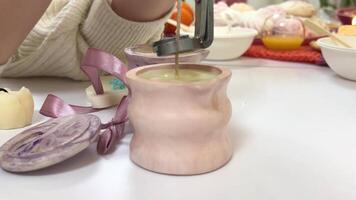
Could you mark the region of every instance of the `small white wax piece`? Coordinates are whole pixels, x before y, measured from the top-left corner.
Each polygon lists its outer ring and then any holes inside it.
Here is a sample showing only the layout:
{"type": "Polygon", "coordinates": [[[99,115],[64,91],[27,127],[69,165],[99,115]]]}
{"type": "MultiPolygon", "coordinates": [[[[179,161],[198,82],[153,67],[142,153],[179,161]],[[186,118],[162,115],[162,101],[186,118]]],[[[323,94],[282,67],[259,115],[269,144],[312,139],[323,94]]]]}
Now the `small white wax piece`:
{"type": "Polygon", "coordinates": [[[8,92],[0,91],[0,129],[6,130],[7,129],[12,129],[21,128],[31,124],[33,116],[34,108],[34,103],[32,95],[29,89],[24,87],[17,91],[13,91],[6,89],[8,92]]]}
{"type": "Polygon", "coordinates": [[[94,86],[90,86],[86,89],[86,93],[87,97],[91,104],[93,108],[106,108],[111,107],[116,105],[121,101],[122,97],[128,94],[128,90],[124,87],[123,83],[114,77],[112,76],[102,76],[101,79],[104,91],[104,94],[98,95],[96,93],[93,87],[94,86]]]}

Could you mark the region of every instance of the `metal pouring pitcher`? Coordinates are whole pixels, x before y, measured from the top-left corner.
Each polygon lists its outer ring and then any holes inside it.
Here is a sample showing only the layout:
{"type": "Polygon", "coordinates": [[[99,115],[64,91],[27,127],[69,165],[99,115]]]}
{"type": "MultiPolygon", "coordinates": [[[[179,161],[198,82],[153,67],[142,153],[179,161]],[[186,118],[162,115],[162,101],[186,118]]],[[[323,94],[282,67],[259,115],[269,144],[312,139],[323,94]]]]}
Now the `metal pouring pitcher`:
{"type": "Polygon", "coordinates": [[[214,36],[214,0],[195,0],[196,5],[195,6],[195,36],[192,38],[186,35],[180,37],[178,45],[175,38],[169,38],[163,39],[154,43],[153,46],[154,51],[156,52],[158,56],[165,56],[180,53],[192,51],[199,49],[204,49],[208,47],[212,44],[214,36]]]}

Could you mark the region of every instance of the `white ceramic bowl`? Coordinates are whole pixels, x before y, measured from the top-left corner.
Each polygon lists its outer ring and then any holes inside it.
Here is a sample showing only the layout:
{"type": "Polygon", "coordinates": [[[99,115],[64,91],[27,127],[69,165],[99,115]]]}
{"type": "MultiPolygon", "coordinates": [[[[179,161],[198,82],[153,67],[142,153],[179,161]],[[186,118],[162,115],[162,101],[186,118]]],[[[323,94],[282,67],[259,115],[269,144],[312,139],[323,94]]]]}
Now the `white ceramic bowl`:
{"type": "MultiPolygon", "coordinates": [[[[256,35],[258,34],[256,30],[247,28],[234,27],[229,30],[228,27],[214,27],[214,40],[212,45],[208,49],[210,53],[207,58],[209,60],[227,60],[234,59],[239,57],[246,52],[251,45],[256,35]]],[[[192,27],[192,31],[182,34],[188,34],[191,36],[195,35],[192,27]]]]}
{"type": "Polygon", "coordinates": [[[333,71],[344,78],[356,81],[356,37],[348,36],[342,36],[343,40],[353,46],[355,48],[347,48],[339,45],[334,42],[329,38],[322,38],[317,41],[317,43],[321,48],[322,54],[327,63],[333,71]]]}

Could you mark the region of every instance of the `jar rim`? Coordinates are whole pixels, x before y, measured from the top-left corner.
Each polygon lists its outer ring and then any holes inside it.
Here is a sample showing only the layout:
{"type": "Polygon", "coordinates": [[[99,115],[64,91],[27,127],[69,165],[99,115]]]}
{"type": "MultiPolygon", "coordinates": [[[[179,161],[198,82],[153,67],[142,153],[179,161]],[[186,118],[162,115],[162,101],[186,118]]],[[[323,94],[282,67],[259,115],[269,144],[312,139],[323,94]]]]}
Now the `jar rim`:
{"type": "Polygon", "coordinates": [[[152,85],[153,84],[161,85],[188,86],[190,85],[195,86],[199,85],[200,86],[208,86],[214,84],[219,81],[224,79],[228,79],[230,78],[232,73],[229,69],[210,65],[201,64],[187,63],[183,63],[179,65],[184,69],[202,69],[206,70],[217,71],[218,73],[216,77],[210,80],[199,81],[195,82],[179,82],[169,81],[151,80],[140,77],[139,74],[152,69],[165,69],[169,68],[174,67],[175,63],[165,63],[163,64],[159,64],[149,65],[141,67],[135,68],[129,71],[126,75],[128,79],[133,81],[152,85]]]}

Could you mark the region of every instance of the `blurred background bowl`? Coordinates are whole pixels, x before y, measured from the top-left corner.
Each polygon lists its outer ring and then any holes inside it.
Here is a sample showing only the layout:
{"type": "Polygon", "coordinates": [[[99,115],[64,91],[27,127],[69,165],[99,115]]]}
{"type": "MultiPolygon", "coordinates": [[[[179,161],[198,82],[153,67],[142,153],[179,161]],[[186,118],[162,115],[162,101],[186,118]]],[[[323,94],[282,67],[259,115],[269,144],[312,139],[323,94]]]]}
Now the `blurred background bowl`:
{"type": "Polygon", "coordinates": [[[214,27],[214,40],[212,45],[208,48],[210,52],[207,58],[209,60],[229,60],[238,58],[246,52],[252,44],[255,37],[258,34],[256,30],[247,28],[233,27],[229,32],[228,27],[214,27]]]}
{"type": "MultiPolygon", "coordinates": [[[[220,26],[222,27],[214,26],[214,40],[212,44],[208,49],[210,53],[207,57],[208,60],[229,60],[238,58],[246,52],[252,44],[255,37],[258,34],[256,30],[247,28],[235,27],[230,28],[226,26],[220,26]]],[[[194,34],[194,26],[189,32],[182,34],[188,34],[192,37],[194,34]]]]}
{"type": "Polygon", "coordinates": [[[356,37],[352,36],[338,36],[341,37],[349,44],[355,48],[348,48],[340,46],[333,41],[329,37],[320,39],[316,42],[321,48],[322,54],[325,60],[332,70],[337,74],[347,79],[356,81],[356,37]]]}
{"type": "MultiPolygon", "coordinates": [[[[130,69],[137,67],[148,65],[164,63],[174,63],[175,61],[175,57],[174,55],[158,57],[153,51],[151,46],[147,45],[140,45],[136,46],[127,48],[124,50],[128,63],[130,69]]],[[[209,51],[204,49],[200,49],[193,52],[185,53],[183,53],[179,55],[179,61],[182,63],[199,63],[208,56],[209,52],[209,51]]]]}

